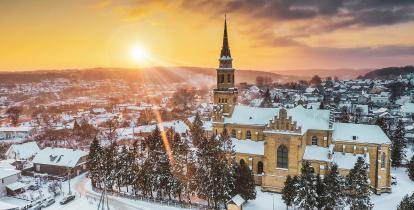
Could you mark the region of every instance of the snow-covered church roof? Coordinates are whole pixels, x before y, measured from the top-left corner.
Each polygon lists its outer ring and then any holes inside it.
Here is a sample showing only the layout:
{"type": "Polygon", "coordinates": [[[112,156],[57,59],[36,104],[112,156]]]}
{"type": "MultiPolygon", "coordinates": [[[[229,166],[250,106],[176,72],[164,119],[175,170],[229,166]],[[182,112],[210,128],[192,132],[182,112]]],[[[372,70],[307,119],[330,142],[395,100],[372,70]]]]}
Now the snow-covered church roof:
{"type": "Polygon", "coordinates": [[[297,125],[302,127],[302,134],[311,129],[318,130],[329,130],[329,122],[330,112],[329,110],[315,109],[306,109],[302,106],[300,105],[296,107],[291,109],[287,109],[287,115],[292,117],[292,120],[297,122],[297,125]]]}
{"type": "Polygon", "coordinates": [[[362,124],[346,123],[334,123],[333,126],[333,137],[332,137],[334,141],[345,141],[361,143],[385,144],[390,144],[391,142],[390,140],[382,130],[379,126],[375,125],[362,124]]]}
{"type": "MultiPolygon", "coordinates": [[[[229,117],[225,117],[224,123],[228,124],[249,125],[261,125],[263,126],[269,124],[269,121],[274,119],[275,116],[278,116],[280,108],[268,108],[252,107],[241,105],[237,105],[234,109],[233,114],[229,117]]],[[[297,125],[302,127],[302,134],[310,129],[321,130],[329,130],[329,120],[330,112],[329,110],[311,109],[306,109],[302,106],[298,106],[287,110],[288,117],[292,117],[292,120],[297,122],[297,125]]]]}
{"type": "Polygon", "coordinates": [[[224,122],[224,123],[229,124],[250,125],[267,125],[271,119],[272,120],[278,113],[280,108],[266,108],[252,107],[241,105],[237,105],[234,109],[233,114],[229,117],[225,117],[224,122]]]}

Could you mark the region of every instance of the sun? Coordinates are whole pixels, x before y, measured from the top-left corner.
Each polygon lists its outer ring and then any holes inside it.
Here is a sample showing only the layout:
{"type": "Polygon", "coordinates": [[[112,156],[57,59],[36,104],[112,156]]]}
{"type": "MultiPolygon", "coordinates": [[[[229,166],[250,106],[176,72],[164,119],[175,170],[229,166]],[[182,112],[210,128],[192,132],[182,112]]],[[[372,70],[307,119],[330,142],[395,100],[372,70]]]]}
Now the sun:
{"type": "Polygon", "coordinates": [[[140,45],[136,45],[131,48],[130,55],[131,57],[135,62],[142,63],[148,60],[148,52],[145,47],[144,47],[140,45]]]}

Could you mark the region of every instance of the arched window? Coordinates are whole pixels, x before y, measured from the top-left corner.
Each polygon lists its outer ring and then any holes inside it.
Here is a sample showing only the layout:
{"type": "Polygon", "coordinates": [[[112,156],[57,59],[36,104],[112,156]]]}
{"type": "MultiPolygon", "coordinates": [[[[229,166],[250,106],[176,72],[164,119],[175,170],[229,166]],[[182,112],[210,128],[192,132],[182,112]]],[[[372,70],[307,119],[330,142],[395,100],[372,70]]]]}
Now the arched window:
{"type": "Polygon", "coordinates": [[[251,139],[251,132],[252,131],[248,130],[246,132],[246,139],[251,139]]]}
{"type": "Polygon", "coordinates": [[[385,165],[386,157],[384,152],[382,152],[381,163],[381,168],[385,168],[385,165]]]}
{"type": "Polygon", "coordinates": [[[280,145],[277,150],[277,168],[288,168],[288,150],[286,146],[284,145],[280,145]]]}
{"type": "Polygon", "coordinates": [[[237,130],[233,129],[231,131],[231,136],[232,138],[236,138],[236,131],[237,130]]]}
{"type": "Polygon", "coordinates": [[[311,141],[312,145],[317,145],[318,144],[317,139],[317,137],[316,136],[312,136],[312,143],[311,141]]]}
{"type": "Polygon", "coordinates": [[[241,164],[239,165],[244,165],[245,163],[244,159],[240,159],[239,163],[241,164]]]}
{"type": "Polygon", "coordinates": [[[263,169],[264,167],[262,162],[260,160],[257,165],[257,174],[263,174],[263,169]]]}

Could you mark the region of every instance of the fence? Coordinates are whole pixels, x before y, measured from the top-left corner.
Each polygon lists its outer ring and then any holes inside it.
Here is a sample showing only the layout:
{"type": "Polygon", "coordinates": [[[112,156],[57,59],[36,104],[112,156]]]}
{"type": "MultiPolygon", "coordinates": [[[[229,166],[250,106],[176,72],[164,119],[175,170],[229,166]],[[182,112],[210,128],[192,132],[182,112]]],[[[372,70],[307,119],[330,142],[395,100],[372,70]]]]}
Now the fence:
{"type": "MultiPolygon", "coordinates": [[[[214,208],[209,207],[206,205],[194,203],[189,203],[181,201],[182,202],[175,200],[165,200],[157,198],[148,198],[141,195],[133,195],[123,192],[106,192],[108,195],[116,197],[120,197],[129,199],[134,200],[146,202],[155,204],[168,206],[171,207],[176,207],[189,209],[206,210],[211,210],[214,208]]],[[[93,191],[100,193],[102,193],[101,189],[96,188],[92,187],[93,191]]]]}

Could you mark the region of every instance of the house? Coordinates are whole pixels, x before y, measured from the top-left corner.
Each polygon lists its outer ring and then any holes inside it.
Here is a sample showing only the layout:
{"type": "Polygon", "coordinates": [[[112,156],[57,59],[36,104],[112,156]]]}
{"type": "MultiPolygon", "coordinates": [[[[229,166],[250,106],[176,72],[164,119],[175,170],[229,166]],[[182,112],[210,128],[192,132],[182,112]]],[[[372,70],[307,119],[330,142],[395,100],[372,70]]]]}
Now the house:
{"type": "Polygon", "coordinates": [[[24,160],[28,160],[34,157],[40,150],[36,142],[32,141],[33,142],[28,142],[21,144],[15,144],[11,145],[9,149],[6,151],[5,155],[7,159],[24,160]]]}
{"type": "Polygon", "coordinates": [[[16,183],[19,179],[21,175],[21,172],[22,171],[9,168],[2,168],[4,167],[0,168],[0,197],[4,196],[7,194],[7,190],[6,187],[11,184],[16,183]]]}
{"type": "Polygon", "coordinates": [[[1,140],[8,141],[21,141],[27,139],[32,133],[33,128],[31,127],[23,126],[19,126],[17,127],[0,127],[0,142],[1,140]]]}
{"type": "Polygon", "coordinates": [[[80,150],[63,148],[57,148],[47,147],[37,153],[33,160],[34,168],[35,172],[40,173],[45,173],[53,176],[64,177],[70,174],[71,177],[76,176],[86,171],[86,167],[87,157],[88,153],[84,151],[80,150]]]}
{"type": "Polygon", "coordinates": [[[242,207],[243,205],[246,201],[238,194],[236,195],[227,202],[227,210],[240,210],[244,209],[242,207]]]}
{"type": "Polygon", "coordinates": [[[408,117],[411,118],[414,114],[414,103],[406,103],[402,106],[401,107],[401,113],[402,113],[404,117],[408,117]]]}

